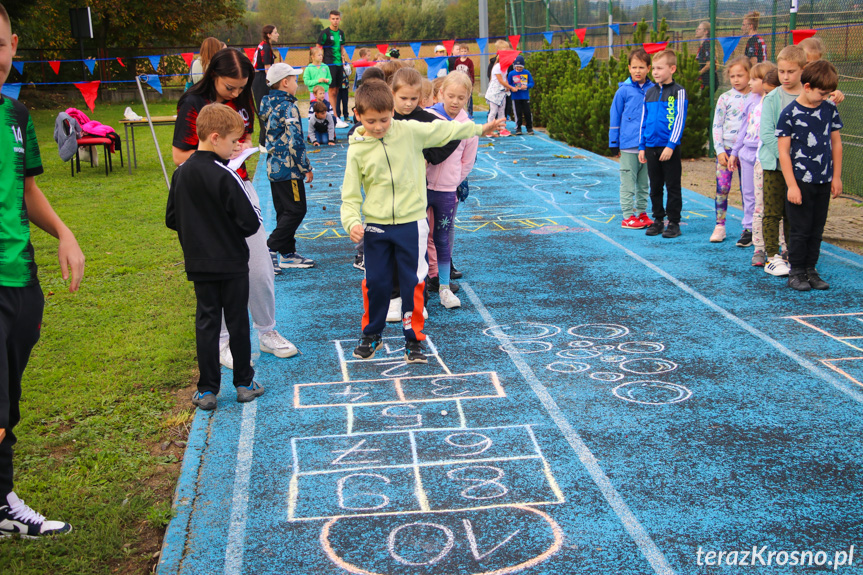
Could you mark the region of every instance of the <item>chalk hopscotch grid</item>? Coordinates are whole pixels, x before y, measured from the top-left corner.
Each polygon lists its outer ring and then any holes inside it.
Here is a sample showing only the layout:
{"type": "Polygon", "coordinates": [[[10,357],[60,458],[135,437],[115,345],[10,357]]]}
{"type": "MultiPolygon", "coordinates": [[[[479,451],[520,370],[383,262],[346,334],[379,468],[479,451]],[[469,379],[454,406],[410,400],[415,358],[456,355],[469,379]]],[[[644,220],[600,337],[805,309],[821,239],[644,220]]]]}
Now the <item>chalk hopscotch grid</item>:
{"type": "MultiPolygon", "coordinates": [[[[856,341],[863,339],[863,335],[852,335],[840,336],[814,324],[812,320],[819,318],[826,318],[847,317],[856,319],[861,325],[861,329],[863,329],[863,312],[855,312],[853,313],[829,314],[819,314],[795,316],[788,316],[784,319],[792,319],[803,325],[828,337],[844,344],[858,351],[863,352],[863,347],[855,345],[856,341]]],[[[859,362],[863,361],[863,357],[845,357],[841,358],[819,359],[822,364],[856,384],[863,387],[863,382],[837,364],[841,362],[859,362]]]]}

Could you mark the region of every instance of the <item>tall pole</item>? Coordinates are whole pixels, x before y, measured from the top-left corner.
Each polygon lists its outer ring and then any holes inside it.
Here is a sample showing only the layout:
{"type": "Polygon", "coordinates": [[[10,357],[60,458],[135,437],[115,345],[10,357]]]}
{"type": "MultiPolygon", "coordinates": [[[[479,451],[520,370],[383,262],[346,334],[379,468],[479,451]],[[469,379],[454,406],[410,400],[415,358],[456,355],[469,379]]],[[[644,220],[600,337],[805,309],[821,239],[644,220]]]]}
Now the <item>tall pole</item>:
{"type": "MultiPolygon", "coordinates": [[[[709,51],[710,57],[709,88],[710,106],[710,110],[715,109],[716,73],[716,16],[716,6],[717,0],[710,0],[709,5],[710,33],[710,47],[709,51]]],[[[715,151],[713,145],[712,138],[709,138],[709,154],[711,157],[715,156],[715,151]]]]}
{"type": "Polygon", "coordinates": [[[525,0],[521,0],[520,4],[521,16],[521,27],[520,34],[523,36],[525,33],[525,0]]]}
{"type": "Polygon", "coordinates": [[[573,26],[575,30],[579,27],[578,10],[578,0],[574,0],[573,14],[574,16],[574,24],[573,26]]]}
{"type": "Polygon", "coordinates": [[[798,8],[798,0],[791,0],[790,16],[789,29],[789,42],[793,44],[793,36],[792,31],[796,29],[796,25],[798,8]]]}
{"type": "Polygon", "coordinates": [[[611,26],[613,22],[612,9],[612,0],[608,0],[608,50],[609,60],[613,55],[613,47],[612,49],[613,41],[613,32],[611,26]]]}
{"type": "Polygon", "coordinates": [[[653,29],[654,33],[658,33],[658,0],[653,0],[652,5],[653,29]]]}
{"type": "MultiPolygon", "coordinates": [[[[488,0],[478,0],[479,32],[480,37],[488,39],[489,34],[488,17],[488,0]]],[[[481,92],[483,95],[487,89],[488,79],[485,74],[488,67],[488,48],[480,55],[480,70],[481,92]]]]}
{"type": "Polygon", "coordinates": [[[771,35],[772,40],[771,43],[771,55],[770,60],[775,62],[776,50],[776,22],[777,16],[778,0],[773,0],[772,16],[771,35]]]}
{"type": "Polygon", "coordinates": [[[550,0],[546,0],[546,23],[545,30],[546,32],[550,31],[550,0]]]}

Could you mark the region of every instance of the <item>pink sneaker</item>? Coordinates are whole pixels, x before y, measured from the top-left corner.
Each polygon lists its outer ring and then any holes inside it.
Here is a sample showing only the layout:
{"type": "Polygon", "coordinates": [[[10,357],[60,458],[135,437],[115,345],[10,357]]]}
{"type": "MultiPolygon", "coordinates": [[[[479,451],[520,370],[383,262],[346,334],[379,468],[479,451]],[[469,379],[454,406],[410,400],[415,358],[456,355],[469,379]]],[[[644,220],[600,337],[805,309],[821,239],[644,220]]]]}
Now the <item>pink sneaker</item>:
{"type": "Polygon", "coordinates": [[[503,130],[500,130],[499,135],[502,137],[510,136],[512,135],[512,133],[505,129],[501,129],[503,130]]]}
{"type": "Polygon", "coordinates": [[[648,217],[646,213],[642,212],[638,217],[638,218],[642,223],[644,227],[647,227],[653,224],[653,220],[652,220],[648,217]]]}
{"type": "Polygon", "coordinates": [[[646,226],[642,223],[640,219],[634,215],[633,215],[628,218],[624,219],[621,223],[621,227],[627,229],[642,229],[646,226]]]}

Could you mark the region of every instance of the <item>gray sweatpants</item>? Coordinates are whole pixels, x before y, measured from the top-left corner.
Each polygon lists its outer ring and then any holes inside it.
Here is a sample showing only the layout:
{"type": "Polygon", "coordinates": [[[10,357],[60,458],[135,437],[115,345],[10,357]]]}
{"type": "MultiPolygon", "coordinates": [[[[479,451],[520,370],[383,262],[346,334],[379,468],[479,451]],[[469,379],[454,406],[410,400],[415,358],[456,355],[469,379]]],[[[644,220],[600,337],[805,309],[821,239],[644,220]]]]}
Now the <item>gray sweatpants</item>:
{"type": "MultiPolygon", "coordinates": [[[[273,265],[266,242],[268,235],[263,223],[255,234],[247,238],[247,243],[250,251],[249,266],[249,300],[248,305],[252,316],[253,326],[260,333],[264,333],[274,329],[276,324],[275,315],[274,282],[274,272],[273,265]]],[[[247,180],[245,184],[246,190],[254,205],[260,212],[260,204],[258,196],[251,182],[247,180]]],[[[220,337],[220,344],[229,340],[227,328],[223,316],[220,337]]]]}

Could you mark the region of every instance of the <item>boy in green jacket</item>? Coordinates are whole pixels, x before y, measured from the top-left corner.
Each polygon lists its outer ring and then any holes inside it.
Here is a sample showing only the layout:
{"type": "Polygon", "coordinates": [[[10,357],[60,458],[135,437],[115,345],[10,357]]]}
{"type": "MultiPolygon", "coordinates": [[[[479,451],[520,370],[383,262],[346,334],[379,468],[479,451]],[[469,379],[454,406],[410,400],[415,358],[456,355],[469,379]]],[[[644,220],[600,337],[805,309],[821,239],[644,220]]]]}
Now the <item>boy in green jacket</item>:
{"type": "Polygon", "coordinates": [[[488,134],[504,127],[506,121],[502,119],[480,126],[470,123],[449,122],[441,120],[429,123],[392,121],[394,102],[390,89],[384,82],[373,80],[362,84],[355,96],[356,115],[362,125],[349,138],[346,170],[342,188],[341,223],[354,243],[364,240],[365,258],[365,278],[362,284],[364,307],[362,322],[362,337],[352,356],[370,360],[381,345],[381,333],[386,323],[394,265],[398,274],[404,311],[405,360],[409,363],[428,363],[422,347],[424,320],[423,315],[425,280],[428,270],[426,249],[428,237],[426,175],[422,149],[442,146],[450,141],[488,134]]]}

